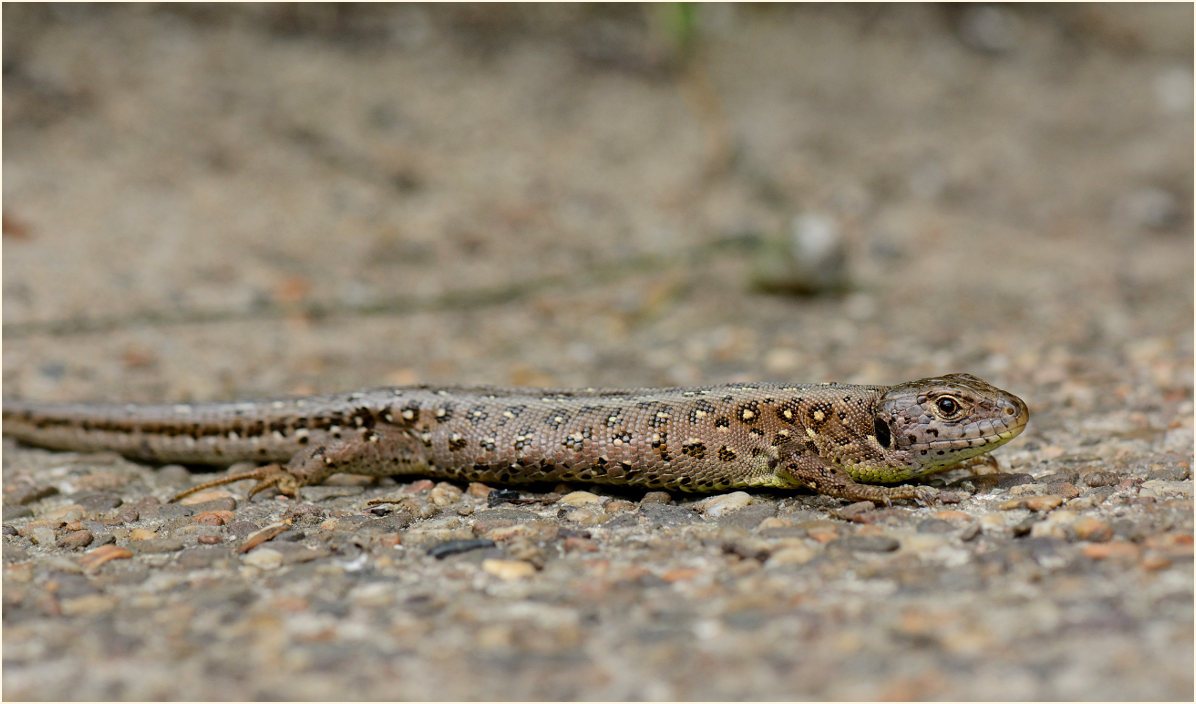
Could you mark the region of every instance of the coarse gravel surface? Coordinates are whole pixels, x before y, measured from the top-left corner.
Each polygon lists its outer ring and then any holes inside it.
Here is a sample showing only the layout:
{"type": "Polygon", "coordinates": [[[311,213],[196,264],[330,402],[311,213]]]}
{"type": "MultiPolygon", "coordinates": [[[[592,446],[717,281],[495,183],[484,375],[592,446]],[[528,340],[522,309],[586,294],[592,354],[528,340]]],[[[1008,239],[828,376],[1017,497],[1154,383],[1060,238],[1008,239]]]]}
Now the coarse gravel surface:
{"type": "Polygon", "coordinates": [[[1192,7],[1188,5],[746,6],[511,6],[3,5],[3,394],[45,400],[204,401],[415,383],[551,386],[676,386],[755,380],[889,383],[955,371],[972,372],[1026,399],[1032,420],[988,473],[950,472],[930,479],[960,500],[936,506],[851,504],[802,492],[701,495],[570,485],[519,488],[341,476],[289,500],[224,486],[169,505],[166,498],[200,480],[189,468],[145,466],[114,456],[3,446],[3,695],[4,699],[601,699],[1191,700],[1193,693],[1193,190],[1192,7]]]}

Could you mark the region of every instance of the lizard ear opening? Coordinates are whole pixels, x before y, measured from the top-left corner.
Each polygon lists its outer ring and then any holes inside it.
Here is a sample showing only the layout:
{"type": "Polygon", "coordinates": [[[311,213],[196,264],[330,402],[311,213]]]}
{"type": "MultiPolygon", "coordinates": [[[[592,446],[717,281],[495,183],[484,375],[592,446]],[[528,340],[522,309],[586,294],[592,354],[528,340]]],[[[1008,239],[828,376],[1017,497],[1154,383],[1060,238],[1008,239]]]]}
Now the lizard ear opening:
{"type": "Polygon", "coordinates": [[[874,418],[874,429],[876,438],[878,442],[883,448],[888,449],[891,443],[891,433],[887,424],[878,417],[874,418]]]}

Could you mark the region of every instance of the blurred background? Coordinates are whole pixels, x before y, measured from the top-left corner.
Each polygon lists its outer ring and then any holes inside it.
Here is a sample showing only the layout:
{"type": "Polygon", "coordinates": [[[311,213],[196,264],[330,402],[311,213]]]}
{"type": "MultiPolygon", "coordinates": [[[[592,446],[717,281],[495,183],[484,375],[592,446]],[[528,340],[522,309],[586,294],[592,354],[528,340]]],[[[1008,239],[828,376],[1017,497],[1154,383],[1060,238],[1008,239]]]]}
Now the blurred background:
{"type": "Polygon", "coordinates": [[[967,6],[498,5],[283,5],[253,6],[11,6],[4,13],[4,380],[37,397],[207,398],[422,381],[537,385],[692,384],[754,378],[884,382],[963,368],[1021,386],[1078,373],[1126,374],[1123,344],[1190,345],[1192,88],[1190,8],[1171,5],[967,6]]]}
{"type": "MultiPolygon", "coordinates": [[[[1193,282],[1193,12],[1190,4],[744,5],[7,5],[3,7],[3,378],[5,395],[51,400],[208,400],[423,382],[547,386],[664,386],[755,380],[891,383],[944,372],[970,371],[1026,398],[1033,415],[1029,430],[1000,454],[1011,469],[1042,477],[1073,461],[1185,483],[1191,509],[1193,282]]],[[[363,644],[323,673],[298,660],[262,669],[276,689],[174,690],[173,696],[397,696],[368,655],[381,646],[415,649],[405,696],[675,698],[1181,698],[1191,695],[1191,522],[1186,523],[1188,557],[1165,589],[1150,568],[1123,571],[1132,589],[1104,577],[1050,582],[1100,615],[1135,594],[1124,620],[1086,621],[1062,637],[1035,605],[1064,603],[1052,595],[991,612],[1011,627],[945,636],[936,620],[890,624],[851,570],[835,588],[810,588],[800,599],[847,598],[852,605],[820,609],[832,623],[806,629],[801,649],[746,632],[720,656],[690,657],[694,631],[685,626],[659,662],[635,648],[605,665],[548,664],[530,671],[437,659],[477,639],[469,628],[378,623],[363,644]],[[864,614],[853,641],[833,614],[864,614]],[[910,643],[932,646],[907,661],[910,643]]],[[[25,643],[5,696],[167,697],[170,682],[48,689],[51,648],[25,643]]],[[[995,593],[1037,594],[1039,575],[1019,572],[995,593]]],[[[788,611],[757,624],[794,625],[788,611]]],[[[699,593],[678,598],[708,614],[699,593]]]]}

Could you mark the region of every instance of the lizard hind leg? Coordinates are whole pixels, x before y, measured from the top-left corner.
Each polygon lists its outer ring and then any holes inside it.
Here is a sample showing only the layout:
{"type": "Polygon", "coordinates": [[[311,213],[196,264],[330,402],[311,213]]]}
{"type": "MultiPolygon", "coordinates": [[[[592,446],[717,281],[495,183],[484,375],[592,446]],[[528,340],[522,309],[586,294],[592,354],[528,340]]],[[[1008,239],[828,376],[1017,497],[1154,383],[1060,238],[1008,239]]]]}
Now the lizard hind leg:
{"type": "Polygon", "coordinates": [[[251,479],[258,481],[247,493],[248,498],[274,487],[279,493],[291,498],[296,498],[301,487],[320,483],[336,471],[333,467],[333,462],[327,455],[327,448],[322,445],[302,451],[292,457],[285,467],[278,464],[264,465],[248,471],[231,474],[227,476],[200,484],[180,492],[170,499],[171,504],[185,497],[206,489],[251,479]]]}
{"type": "MultiPolygon", "coordinates": [[[[277,464],[271,464],[255,468],[249,471],[240,472],[196,485],[176,494],[168,502],[174,503],[188,496],[207,489],[250,479],[258,480],[257,484],[251,489],[248,495],[250,497],[272,486],[278,486],[282,493],[288,493],[287,488],[282,485],[292,483],[284,481],[290,476],[284,468],[277,464]]],[[[299,487],[295,486],[290,495],[299,487]]]]}

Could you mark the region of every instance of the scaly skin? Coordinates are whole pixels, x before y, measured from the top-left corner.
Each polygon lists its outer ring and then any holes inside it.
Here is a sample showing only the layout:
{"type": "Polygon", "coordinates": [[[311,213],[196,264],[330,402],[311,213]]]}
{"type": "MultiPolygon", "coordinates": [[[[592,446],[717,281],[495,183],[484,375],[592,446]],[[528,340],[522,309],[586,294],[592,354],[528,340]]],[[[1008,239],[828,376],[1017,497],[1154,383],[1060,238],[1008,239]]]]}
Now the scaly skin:
{"type": "Polygon", "coordinates": [[[289,496],[338,472],[377,476],[416,474],[453,480],[504,483],[557,481],[628,485],[701,492],[750,487],[808,488],[848,500],[929,499],[935,493],[926,486],[881,486],[969,464],[1021,433],[1029,417],[1023,400],[964,373],[890,386],[745,384],[706,387],[624,390],[550,390],[478,387],[398,387],[288,399],[202,404],[44,404],[12,400],[3,402],[3,432],[25,443],[64,451],[112,450],[137,461],[225,465],[247,460],[272,464],[196,486],[176,496],[243,479],[256,479],[251,495],[272,487],[289,496]]]}

